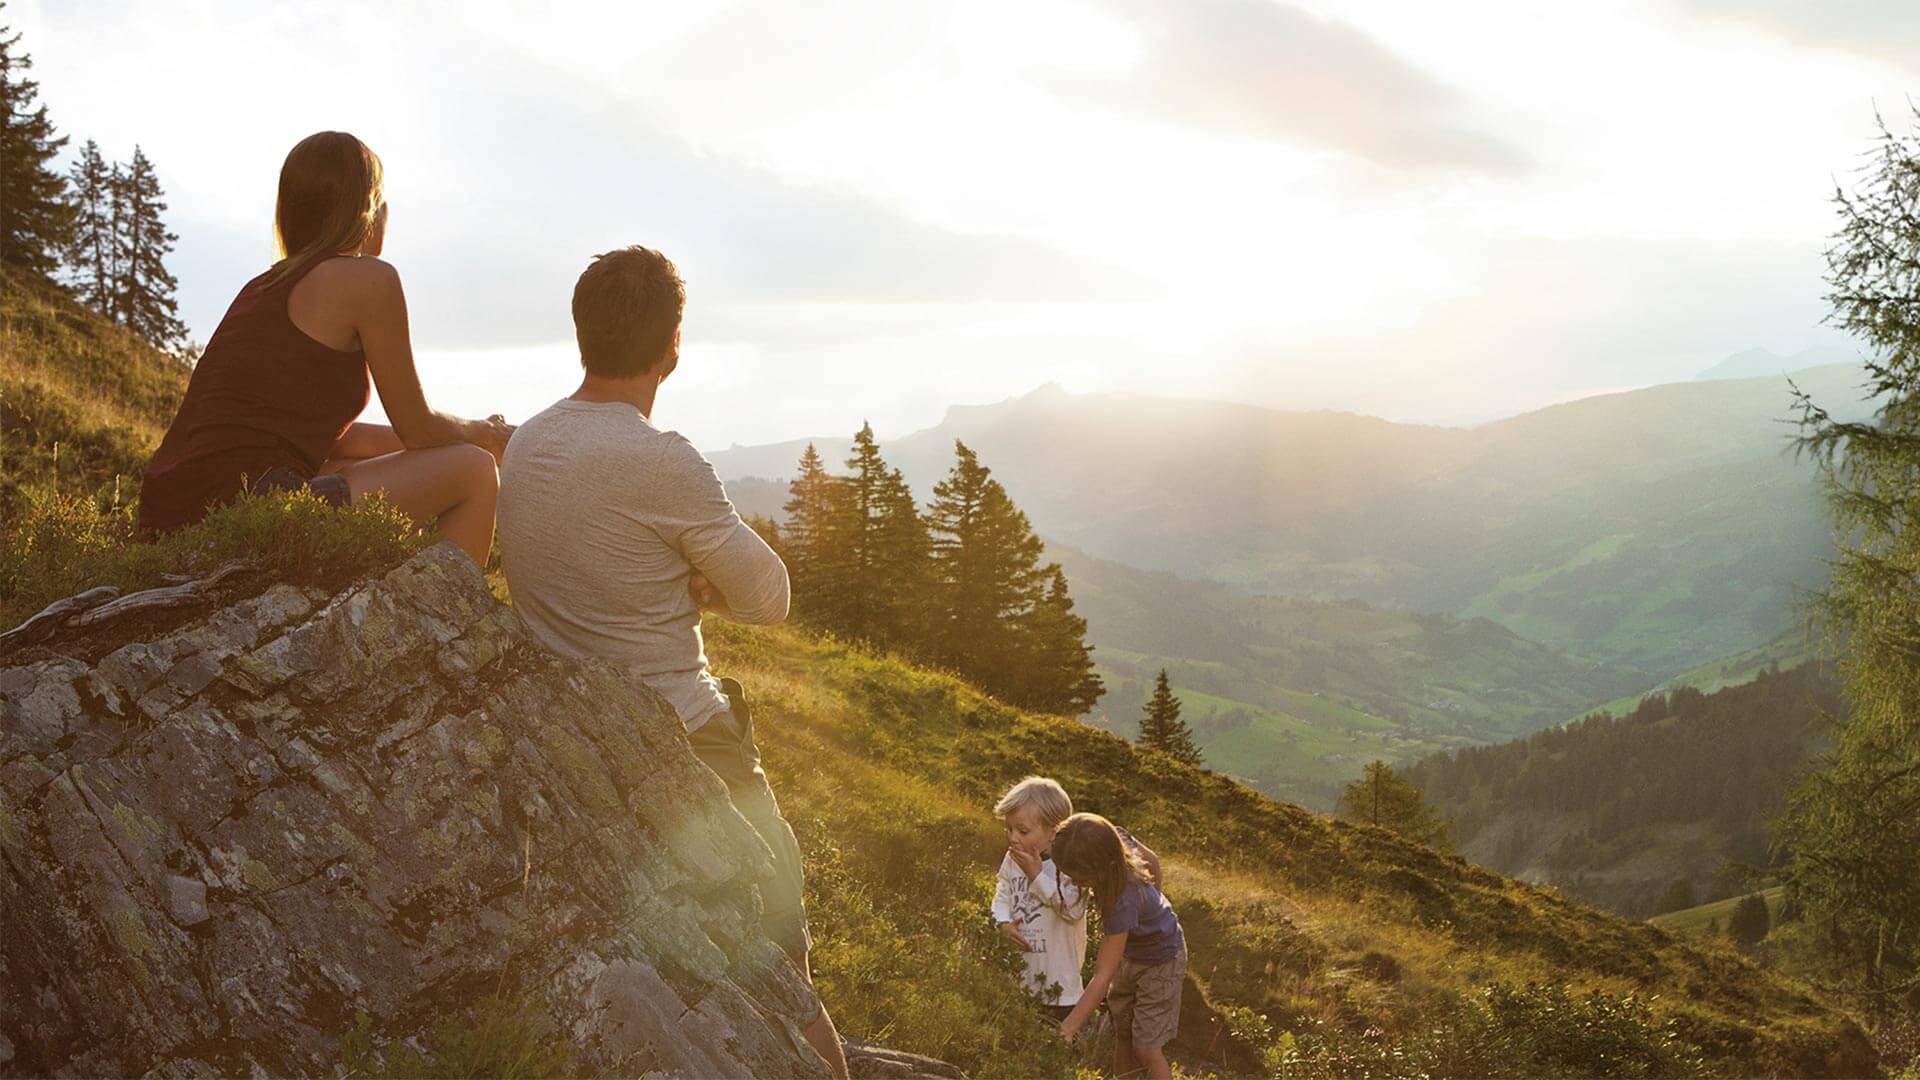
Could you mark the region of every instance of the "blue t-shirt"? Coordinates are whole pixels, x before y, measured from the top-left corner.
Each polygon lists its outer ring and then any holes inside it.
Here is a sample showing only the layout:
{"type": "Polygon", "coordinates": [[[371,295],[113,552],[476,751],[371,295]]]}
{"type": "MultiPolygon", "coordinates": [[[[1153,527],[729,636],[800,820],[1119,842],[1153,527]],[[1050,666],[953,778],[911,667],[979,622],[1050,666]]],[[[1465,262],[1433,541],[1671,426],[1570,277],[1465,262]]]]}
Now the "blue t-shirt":
{"type": "Polygon", "coordinates": [[[1127,960],[1144,965],[1156,965],[1175,958],[1183,946],[1183,932],[1176,915],[1159,890],[1154,885],[1129,881],[1104,922],[1104,934],[1124,933],[1129,934],[1124,953],[1127,960]]]}

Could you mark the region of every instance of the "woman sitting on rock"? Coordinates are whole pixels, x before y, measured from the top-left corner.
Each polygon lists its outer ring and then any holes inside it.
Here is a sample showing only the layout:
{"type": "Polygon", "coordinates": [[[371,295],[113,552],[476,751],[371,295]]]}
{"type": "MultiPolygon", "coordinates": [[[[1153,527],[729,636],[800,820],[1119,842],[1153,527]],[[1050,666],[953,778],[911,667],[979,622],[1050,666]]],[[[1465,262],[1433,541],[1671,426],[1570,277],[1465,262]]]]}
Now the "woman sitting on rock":
{"type": "Polygon", "coordinates": [[[191,524],[241,492],[305,487],[336,506],[380,492],[423,527],[432,525],[482,563],[488,556],[494,528],[498,460],[513,429],[498,415],[483,421],[461,419],[429,409],[414,365],[402,286],[395,268],[380,258],[388,216],[379,158],[356,137],[342,132],[322,132],[304,139],[290,152],[281,171],[275,217],[278,262],[244,286],[208,342],[177,414],[146,472],[138,512],[142,530],[167,531],[191,524]],[[357,423],[376,385],[391,426],[357,423]]]}

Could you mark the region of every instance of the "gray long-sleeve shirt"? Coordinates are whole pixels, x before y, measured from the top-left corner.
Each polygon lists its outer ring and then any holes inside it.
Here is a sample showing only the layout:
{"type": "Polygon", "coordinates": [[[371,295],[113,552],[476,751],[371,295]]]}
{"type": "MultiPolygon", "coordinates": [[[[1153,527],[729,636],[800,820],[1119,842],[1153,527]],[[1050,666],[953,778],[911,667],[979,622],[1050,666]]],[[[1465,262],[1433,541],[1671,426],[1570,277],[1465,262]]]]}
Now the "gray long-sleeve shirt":
{"type": "Polygon", "coordinates": [[[749,623],[779,623],[789,611],[787,568],[763,540],[739,518],[711,464],[682,435],[654,427],[632,404],[561,400],[518,427],[500,465],[499,539],[513,604],[537,641],[564,655],[601,657],[628,665],[673,706],[690,731],[729,706],[707,666],[697,608],[689,593],[690,571],[702,572],[726,601],[722,614],[749,623]]]}

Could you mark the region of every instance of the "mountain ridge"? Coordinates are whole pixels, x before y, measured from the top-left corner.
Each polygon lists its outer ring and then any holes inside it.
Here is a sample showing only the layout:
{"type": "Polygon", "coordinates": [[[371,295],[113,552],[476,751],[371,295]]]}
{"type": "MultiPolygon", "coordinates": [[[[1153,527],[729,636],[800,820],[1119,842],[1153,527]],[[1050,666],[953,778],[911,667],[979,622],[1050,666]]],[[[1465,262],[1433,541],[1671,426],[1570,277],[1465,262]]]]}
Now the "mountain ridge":
{"type": "MultiPolygon", "coordinates": [[[[1357,599],[1393,609],[1488,617],[1527,638],[1664,677],[1758,645],[1787,629],[1793,590],[1818,584],[1829,539],[1817,472],[1789,455],[1793,397],[1784,378],[1681,382],[1583,399],[1470,428],[1426,427],[1334,412],[1287,412],[1242,404],[1120,395],[1032,395],[974,409],[961,431],[932,427],[882,445],[922,497],[950,465],[954,437],[965,437],[1046,538],[1115,562],[1215,581],[1247,593],[1357,599]]],[[[786,476],[803,442],[714,454],[742,508],[778,516],[786,476]]],[[[1855,367],[1828,365],[1798,373],[1796,381],[1837,413],[1866,414],[1855,367]]],[[[836,464],[844,443],[822,440],[823,457],[836,464]]]]}

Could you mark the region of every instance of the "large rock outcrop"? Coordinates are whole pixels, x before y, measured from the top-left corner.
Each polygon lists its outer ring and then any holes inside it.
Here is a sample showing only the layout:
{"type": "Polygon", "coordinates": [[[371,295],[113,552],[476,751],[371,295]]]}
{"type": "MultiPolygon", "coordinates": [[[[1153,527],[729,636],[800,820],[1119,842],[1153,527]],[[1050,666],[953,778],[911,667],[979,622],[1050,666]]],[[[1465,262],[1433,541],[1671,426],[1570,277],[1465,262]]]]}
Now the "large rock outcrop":
{"type": "Polygon", "coordinates": [[[280,585],[152,641],[128,644],[90,664],[58,657],[0,671],[0,1075],[328,1073],[363,1013],[379,1039],[421,1036],[461,1019],[478,1002],[505,1001],[594,1074],[824,1075],[798,1030],[817,1006],[812,991],[759,928],[758,880],[767,851],[690,750],[669,708],[612,666],[564,662],[534,647],[467,558],[444,544],[332,598],[280,585]]]}

